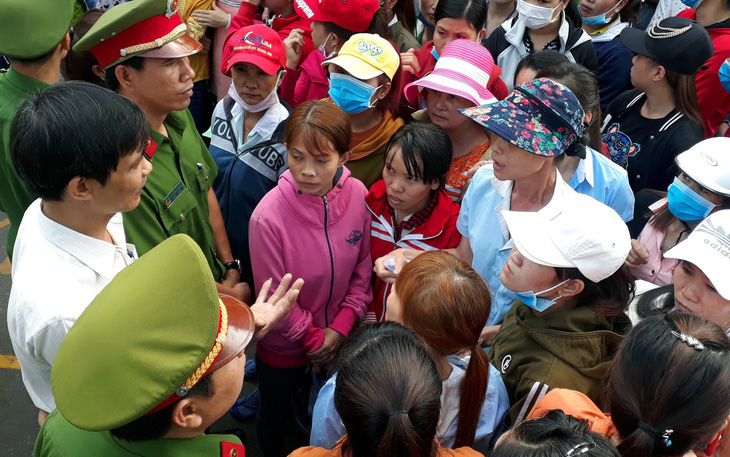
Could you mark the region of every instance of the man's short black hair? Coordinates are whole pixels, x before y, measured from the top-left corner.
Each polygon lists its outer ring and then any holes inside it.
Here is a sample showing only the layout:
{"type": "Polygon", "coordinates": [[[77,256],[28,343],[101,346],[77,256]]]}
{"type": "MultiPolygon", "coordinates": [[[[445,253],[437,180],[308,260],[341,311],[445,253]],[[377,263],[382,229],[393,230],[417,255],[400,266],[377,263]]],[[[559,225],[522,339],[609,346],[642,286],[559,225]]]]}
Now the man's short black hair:
{"type": "Polygon", "coordinates": [[[61,201],[70,180],[77,176],[95,180],[104,185],[118,165],[120,160],[136,151],[146,143],[149,133],[144,114],[133,102],[104,88],[83,81],[67,81],[50,87],[21,105],[11,126],[10,137],[10,155],[16,170],[23,179],[31,192],[48,201],[61,201]]]}
{"type": "MultiPolygon", "coordinates": [[[[144,441],[161,438],[169,431],[172,425],[172,410],[175,404],[174,403],[151,414],[143,416],[130,423],[110,431],[114,437],[128,441],[144,441]]],[[[214,393],[214,387],[212,378],[210,374],[202,377],[188,392],[187,397],[198,396],[211,397],[214,393]]]]}
{"type": "Polygon", "coordinates": [[[116,75],[115,70],[118,66],[122,65],[130,67],[136,70],[140,70],[144,68],[144,58],[140,56],[134,56],[124,61],[105,70],[105,81],[107,88],[115,92],[119,92],[120,84],[116,75]]]}

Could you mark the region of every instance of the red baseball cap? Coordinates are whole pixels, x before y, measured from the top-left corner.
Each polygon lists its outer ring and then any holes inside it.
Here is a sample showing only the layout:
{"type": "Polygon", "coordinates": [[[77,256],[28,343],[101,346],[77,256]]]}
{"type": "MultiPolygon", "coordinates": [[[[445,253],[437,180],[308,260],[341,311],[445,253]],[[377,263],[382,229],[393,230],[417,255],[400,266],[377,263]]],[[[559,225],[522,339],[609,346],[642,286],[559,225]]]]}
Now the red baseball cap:
{"type": "Polygon", "coordinates": [[[258,24],[242,28],[233,34],[226,43],[223,50],[221,70],[225,75],[230,76],[230,70],[235,63],[247,62],[257,66],[269,75],[274,74],[286,65],[286,51],[282,40],[276,31],[264,25],[258,24]]]}
{"type": "Polygon", "coordinates": [[[294,7],[297,14],[302,18],[320,22],[331,22],[347,30],[358,33],[367,32],[373,17],[380,8],[379,0],[294,0],[294,7]]]}

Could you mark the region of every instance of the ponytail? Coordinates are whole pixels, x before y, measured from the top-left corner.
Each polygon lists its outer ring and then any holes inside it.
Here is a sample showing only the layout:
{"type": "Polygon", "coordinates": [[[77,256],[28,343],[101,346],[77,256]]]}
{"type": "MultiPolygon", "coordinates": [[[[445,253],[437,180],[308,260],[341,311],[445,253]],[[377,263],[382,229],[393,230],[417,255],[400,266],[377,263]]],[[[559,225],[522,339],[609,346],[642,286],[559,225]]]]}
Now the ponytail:
{"type": "Polygon", "coordinates": [[[432,350],[440,356],[451,355],[471,347],[471,356],[461,386],[455,447],[473,445],[480,414],[488,387],[489,363],[487,355],[478,345],[478,339],[489,316],[491,301],[489,290],[483,280],[470,266],[449,253],[442,251],[429,251],[417,257],[402,269],[396,280],[395,290],[401,301],[403,323],[421,337],[432,350]]]}
{"type": "Polygon", "coordinates": [[[701,126],[703,125],[703,120],[699,108],[697,92],[695,82],[696,74],[688,75],[680,74],[665,68],[667,82],[674,91],[674,101],[677,110],[691,120],[701,126]]]}

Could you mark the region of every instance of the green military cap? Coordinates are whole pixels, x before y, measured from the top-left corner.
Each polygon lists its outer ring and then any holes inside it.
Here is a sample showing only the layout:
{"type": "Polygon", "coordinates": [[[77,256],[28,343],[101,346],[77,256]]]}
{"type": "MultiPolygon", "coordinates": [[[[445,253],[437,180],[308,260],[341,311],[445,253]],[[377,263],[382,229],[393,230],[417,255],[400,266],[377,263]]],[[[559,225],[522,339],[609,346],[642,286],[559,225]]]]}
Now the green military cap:
{"type": "Polygon", "coordinates": [[[176,235],[166,240],[119,273],[93,301],[75,323],[61,344],[52,368],[51,385],[58,410],[70,423],[84,430],[97,431],[110,430],[129,423],[142,416],[160,409],[183,397],[204,376],[223,366],[242,352],[254,334],[254,316],[246,305],[232,297],[218,295],[213,277],[203,254],[197,244],[186,235],[176,235]]]}
{"type": "Polygon", "coordinates": [[[0,29],[0,54],[13,58],[30,59],[44,55],[54,49],[62,40],[70,28],[74,10],[74,0],[0,0],[0,11],[2,11],[2,25],[0,29]]]}
{"type": "Polygon", "coordinates": [[[134,56],[144,54],[144,57],[167,58],[175,58],[189,56],[201,50],[203,46],[185,33],[187,28],[178,14],[177,0],[134,0],[114,7],[101,16],[88,32],[74,47],[74,51],[90,51],[104,69],[108,68],[134,56]]]}

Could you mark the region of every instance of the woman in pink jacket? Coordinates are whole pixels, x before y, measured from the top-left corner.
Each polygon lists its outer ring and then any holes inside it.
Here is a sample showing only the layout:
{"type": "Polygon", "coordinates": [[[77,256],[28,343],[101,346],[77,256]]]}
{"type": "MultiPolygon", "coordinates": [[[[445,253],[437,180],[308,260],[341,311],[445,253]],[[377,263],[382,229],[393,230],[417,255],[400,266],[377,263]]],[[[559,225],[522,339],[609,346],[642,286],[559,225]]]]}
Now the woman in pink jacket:
{"type": "Polygon", "coordinates": [[[292,310],[273,330],[256,344],[256,361],[261,399],[257,420],[257,436],[266,457],[282,455],[284,425],[291,412],[292,399],[308,365],[312,362],[315,372],[324,371],[335,358],[343,341],[359,318],[363,317],[371,296],[372,261],[370,257],[370,231],[371,217],[364,200],[367,190],[361,182],[353,178],[344,166],[350,155],[351,126],[347,114],[333,103],[319,101],[303,103],[290,116],[285,132],[285,141],[288,151],[289,170],[282,175],[277,186],[264,197],[254,211],[249,224],[249,237],[255,285],[257,289],[269,278],[274,278],[273,288],[288,271],[306,282],[292,310]]]}

